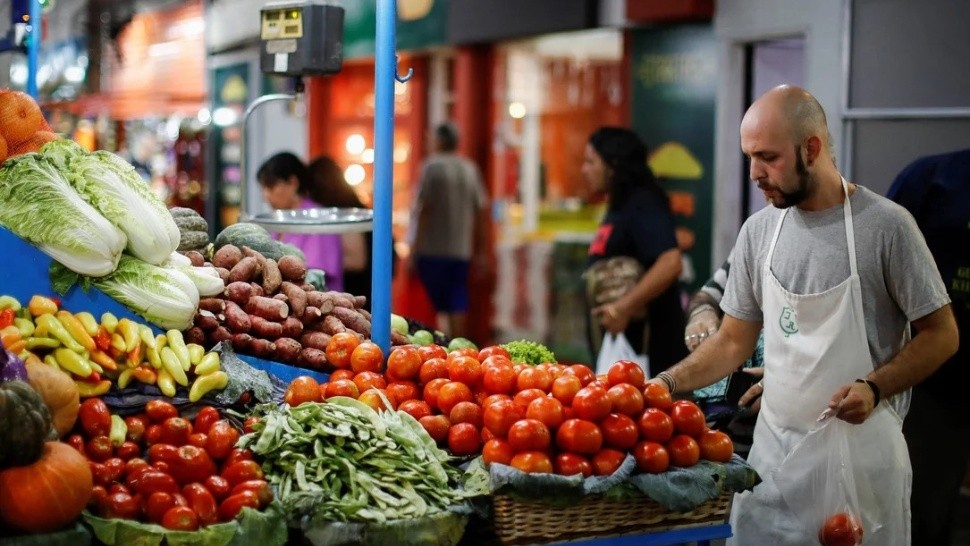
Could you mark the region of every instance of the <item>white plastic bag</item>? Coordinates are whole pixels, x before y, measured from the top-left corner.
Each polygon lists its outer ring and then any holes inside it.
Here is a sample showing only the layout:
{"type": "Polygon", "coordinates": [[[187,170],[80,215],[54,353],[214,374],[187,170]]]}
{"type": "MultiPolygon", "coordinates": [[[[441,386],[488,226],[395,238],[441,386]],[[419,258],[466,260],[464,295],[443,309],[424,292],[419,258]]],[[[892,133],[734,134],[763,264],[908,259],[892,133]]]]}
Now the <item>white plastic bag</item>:
{"type": "Polygon", "coordinates": [[[786,504],[805,529],[807,537],[818,537],[819,544],[852,544],[855,537],[855,544],[908,544],[908,540],[901,542],[902,528],[908,529],[908,509],[911,472],[905,442],[902,438],[898,417],[884,404],[880,404],[863,424],[854,425],[830,416],[802,440],[771,475],[786,504]],[[828,542],[822,539],[827,532],[828,542]]]}
{"type": "Polygon", "coordinates": [[[614,335],[608,332],[604,335],[599,353],[597,358],[595,372],[597,375],[602,374],[606,374],[611,366],[618,360],[627,360],[635,362],[640,365],[644,372],[646,377],[649,378],[649,372],[648,359],[647,355],[636,353],[623,333],[614,335]]]}

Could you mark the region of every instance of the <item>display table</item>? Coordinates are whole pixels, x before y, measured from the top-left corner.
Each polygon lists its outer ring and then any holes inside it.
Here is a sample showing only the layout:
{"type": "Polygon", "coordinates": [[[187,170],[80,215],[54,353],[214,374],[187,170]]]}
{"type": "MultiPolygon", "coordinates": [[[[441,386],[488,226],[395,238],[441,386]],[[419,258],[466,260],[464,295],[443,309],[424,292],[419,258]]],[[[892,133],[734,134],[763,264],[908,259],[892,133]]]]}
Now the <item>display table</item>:
{"type": "Polygon", "coordinates": [[[669,530],[656,533],[644,534],[638,534],[563,542],[547,543],[551,545],[559,544],[573,546],[670,546],[695,543],[699,546],[709,546],[712,539],[724,539],[732,536],[730,524],[713,525],[669,530]]]}

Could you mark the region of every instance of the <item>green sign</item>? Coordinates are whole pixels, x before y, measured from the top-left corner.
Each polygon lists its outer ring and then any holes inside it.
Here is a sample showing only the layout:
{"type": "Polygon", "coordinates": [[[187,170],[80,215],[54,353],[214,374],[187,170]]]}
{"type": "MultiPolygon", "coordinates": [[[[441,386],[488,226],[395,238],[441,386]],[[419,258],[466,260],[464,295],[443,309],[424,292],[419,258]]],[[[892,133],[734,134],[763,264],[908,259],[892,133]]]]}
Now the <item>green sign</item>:
{"type": "MultiPolygon", "coordinates": [[[[397,0],[398,17],[396,31],[396,48],[400,51],[417,49],[444,44],[446,33],[448,0],[397,0]]],[[[344,22],[344,58],[349,59],[375,56],[376,24],[376,0],[354,0],[349,2],[344,2],[345,15],[344,22]]]]}
{"type": "Polygon", "coordinates": [[[711,275],[715,115],[718,46],[711,25],[690,25],[666,28],[633,30],[632,35],[632,121],[634,129],[644,138],[650,149],[649,164],[669,194],[678,227],[690,231],[695,243],[687,253],[692,261],[695,277],[688,288],[693,290],[701,286],[711,275]]]}

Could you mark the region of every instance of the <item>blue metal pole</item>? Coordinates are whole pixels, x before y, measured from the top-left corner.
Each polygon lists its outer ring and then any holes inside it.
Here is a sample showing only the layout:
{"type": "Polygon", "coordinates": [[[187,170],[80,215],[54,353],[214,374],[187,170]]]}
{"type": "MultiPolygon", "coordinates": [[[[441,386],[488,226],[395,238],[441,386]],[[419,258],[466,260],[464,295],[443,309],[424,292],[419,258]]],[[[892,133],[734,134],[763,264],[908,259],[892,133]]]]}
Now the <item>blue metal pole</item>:
{"type": "Polygon", "coordinates": [[[38,85],[37,80],[38,68],[38,56],[42,31],[41,16],[41,9],[39,0],[29,0],[29,19],[30,29],[28,48],[27,52],[28,56],[28,66],[27,93],[36,100],[38,99],[38,85]]]}
{"type": "Polygon", "coordinates": [[[390,302],[392,246],[392,203],[394,91],[395,76],[397,71],[395,49],[396,0],[378,0],[376,16],[375,78],[374,213],[372,258],[372,339],[388,356],[390,348],[390,302]]]}

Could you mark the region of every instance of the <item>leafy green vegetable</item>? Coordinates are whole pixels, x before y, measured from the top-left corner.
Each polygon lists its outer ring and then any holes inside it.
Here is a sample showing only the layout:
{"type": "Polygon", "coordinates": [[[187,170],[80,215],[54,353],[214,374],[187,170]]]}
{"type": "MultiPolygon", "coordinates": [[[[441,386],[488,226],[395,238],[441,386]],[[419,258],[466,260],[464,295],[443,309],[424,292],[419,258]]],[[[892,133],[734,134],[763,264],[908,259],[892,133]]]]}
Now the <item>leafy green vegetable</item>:
{"type": "Polygon", "coordinates": [[[62,165],[60,171],[66,174],[69,182],[84,199],[127,236],[127,249],[129,253],[153,265],[159,265],[177,248],[180,238],[179,231],[170,213],[131,166],[119,157],[106,151],[87,153],[73,142],[61,140],[45,144],[40,151],[41,155],[50,154],[54,162],[62,165]]]}
{"type": "Polygon", "coordinates": [[[517,363],[525,363],[531,365],[537,365],[543,363],[553,363],[557,362],[555,355],[543,344],[536,342],[524,340],[519,340],[510,342],[500,345],[504,348],[509,351],[512,362],[517,363]]]}
{"type": "Polygon", "coordinates": [[[106,219],[78,194],[55,165],[38,154],[25,154],[6,161],[0,169],[0,223],[22,238],[36,245],[44,252],[71,270],[84,275],[103,276],[114,270],[127,243],[126,235],[106,219]]]}

